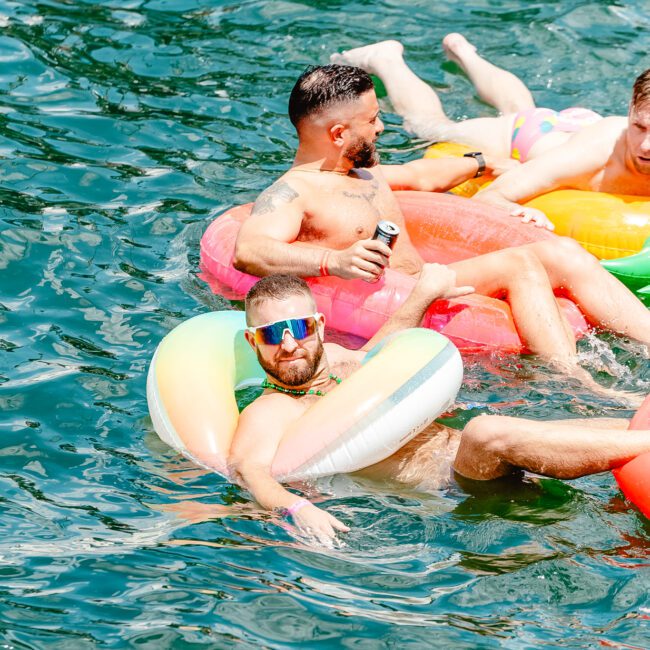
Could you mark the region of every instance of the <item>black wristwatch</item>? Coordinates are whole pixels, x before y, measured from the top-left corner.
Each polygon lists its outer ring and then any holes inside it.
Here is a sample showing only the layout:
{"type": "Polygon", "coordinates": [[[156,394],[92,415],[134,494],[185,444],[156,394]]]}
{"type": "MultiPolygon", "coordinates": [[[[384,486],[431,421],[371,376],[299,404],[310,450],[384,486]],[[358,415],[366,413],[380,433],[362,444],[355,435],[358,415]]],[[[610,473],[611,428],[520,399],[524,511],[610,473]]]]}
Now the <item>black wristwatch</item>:
{"type": "Polygon", "coordinates": [[[475,178],[481,177],[485,171],[486,165],[484,157],[482,152],[468,152],[463,155],[463,157],[472,157],[477,161],[478,165],[478,169],[474,177],[475,178]]]}

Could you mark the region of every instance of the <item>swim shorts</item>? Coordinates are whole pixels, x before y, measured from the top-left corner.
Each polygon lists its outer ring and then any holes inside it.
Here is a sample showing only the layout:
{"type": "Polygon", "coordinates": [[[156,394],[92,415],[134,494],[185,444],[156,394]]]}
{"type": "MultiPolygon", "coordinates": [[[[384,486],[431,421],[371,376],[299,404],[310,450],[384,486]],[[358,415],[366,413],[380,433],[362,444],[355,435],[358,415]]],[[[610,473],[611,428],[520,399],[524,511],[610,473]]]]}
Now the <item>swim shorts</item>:
{"type": "Polygon", "coordinates": [[[586,108],[573,107],[558,112],[548,108],[535,108],[517,113],[514,122],[511,143],[511,157],[522,162],[526,161],[531,148],[542,136],[552,132],[575,132],[602,119],[599,114],[586,108]]]}

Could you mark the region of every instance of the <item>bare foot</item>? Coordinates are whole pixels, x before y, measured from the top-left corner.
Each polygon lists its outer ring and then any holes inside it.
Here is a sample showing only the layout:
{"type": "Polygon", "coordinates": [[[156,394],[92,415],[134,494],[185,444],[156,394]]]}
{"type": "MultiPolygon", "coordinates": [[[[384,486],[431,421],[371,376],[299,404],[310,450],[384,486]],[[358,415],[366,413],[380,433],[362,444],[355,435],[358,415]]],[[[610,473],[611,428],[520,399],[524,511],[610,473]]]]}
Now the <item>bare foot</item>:
{"type": "Polygon", "coordinates": [[[373,74],[377,71],[375,65],[379,60],[390,63],[393,62],[396,58],[401,59],[403,54],[403,46],[399,41],[393,40],[388,40],[345,51],[341,53],[335,53],[330,56],[330,62],[335,64],[350,65],[361,68],[367,72],[373,74]]]}
{"type": "Polygon", "coordinates": [[[451,33],[446,35],[442,41],[442,46],[448,60],[455,62],[462,68],[464,68],[464,60],[469,57],[476,54],[476,47],[469,42],[462,34],[456,33],[451,33]]]}
{"type": "Polygon", "coordinates": [[[606,399],[610,399],[630,408],[639,408],[645,396],[636,393],[622,392],[612,388],[608,388],[601,385],[595,380],[587,370],[576,364],[568,362],[561,362],[553,364],[555,368],[579,380],[584,386],[595,394],[600,396],[606,399]]]}

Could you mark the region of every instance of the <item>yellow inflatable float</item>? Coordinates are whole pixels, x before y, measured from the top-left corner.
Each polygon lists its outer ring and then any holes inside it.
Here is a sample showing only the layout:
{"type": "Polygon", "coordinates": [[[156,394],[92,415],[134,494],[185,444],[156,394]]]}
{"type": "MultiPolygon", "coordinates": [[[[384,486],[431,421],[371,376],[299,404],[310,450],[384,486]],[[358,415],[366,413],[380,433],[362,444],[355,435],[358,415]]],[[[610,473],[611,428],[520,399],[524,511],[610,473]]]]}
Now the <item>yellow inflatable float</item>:
{"type": "MultiPolygon", "coordinates": [[[[543,211],[554,224],[556,233],[574,238],[599,259],[614,259],[639,253],[650,236],[650,197],[621,195],[567,189],[550,192],[529,201],[526,205],[543,211]]],[[[439,158],[451,156],[460,156],[471,150],[467,146],[455,143],[445,143],[434,144],[426,150],[425,158],[439,158]]],[[[485,176],[477,179],[471,179],[453,189],[452,193],[469,198],[494,178],[485,176]]]]}
{"type": "MultiPolygon", "coordinates": [[[[539,196],[524,204],[543,211],[554,224],[556,233],[575,239],[587,250],[600,259],[605,268],[638,295],[644,303],[650,304],[648,289],[650,285],[650,196],[618,195],[598,192],[565,189],[553,191],[539,196]]],[[[452,156],[461,156],[472,149],[467,146],[449,141],[430,146],[425,153],[425,158],[442,158],[452,156]]],[[[452,193],[469,198],[493,180],[493,176],[487,175],[480,178],[469,180],[452,189],[452,193]]]]}

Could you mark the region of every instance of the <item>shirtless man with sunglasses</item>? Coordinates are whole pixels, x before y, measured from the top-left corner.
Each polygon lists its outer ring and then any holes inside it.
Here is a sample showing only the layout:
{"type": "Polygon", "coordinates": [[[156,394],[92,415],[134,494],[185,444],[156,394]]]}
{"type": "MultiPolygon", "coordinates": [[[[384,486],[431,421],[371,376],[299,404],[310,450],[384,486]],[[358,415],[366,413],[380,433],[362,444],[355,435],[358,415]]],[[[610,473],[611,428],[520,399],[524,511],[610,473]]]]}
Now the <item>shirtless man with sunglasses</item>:
{"type": "MultiPolygon", "coordinates": [[[[456,287],[456,273],[445,266],[426,263],[410,296],[371,340],[361,350],[350,350],[336,344],[323,342],[325,323],[305,282],[296,276],[274,275],[263,278],[251,289],[246,298],[247,339],[267,375],[263,394],[242,411],[231,448],[229,462],[232,476],[248,490],[263,508],[282,510],[293,518],[299,532],[323,543],[331,543],[337,531],[346,532],[349,527],[332,515],[286,489],[272,477],[270,468],[282,436],[313,402],[331,390],[359,367],[367,351],[387,335],[419,324],[430,302],[436,299],[457,297],[472,292],[472,286],[456,287]]],[[[451,467],[441,467],[441,457],[455,456],[453,469],[467,479],[486,480],[498,478],[520,469],[558,478],[568,479],[611,469],[650,449],[650,431],[624,431],[630,422],[620,419],[601,419],[539,422],[503,416],[481,416],[471,421],[462,433],[434,423],[394,455],[363,471],[416,486],[433,475],[441,476],[440,488],[451,479],[451,467]]]]}
{"type": "MultiPolygon", "coordinates": [[[[303,277],[327,275],[376,281],[387,265],[404,273],[417,274],[424,263],[410,241],[393,189],[443,191],[478,170],[479,161],[469,158],[437,160],[416,160],[403,165],[380,165],[375,143],[383,128],[371,77],[358,67],[331,65],[309,69],[296,82],[289,101],[289,114],[300,139],[293,167],[258,197],[250,218],[242,225],[236,245],[234,263],[237,269],[259,276],[282,272],[303,277]],[[371,237],[380,218],[394,221],[402,231],[393,250],[371,237]]],[[[508,299],[518,332],[530,350],[589,383],[592,377],[578,366],[575,342],[555,299],[554,289],[563,289],[580,307],[592,325],[620,333],[650,345],[650,311],[573,239],[562,238],[504,249],[451,264],[460,284],[474,286],[478,293],[508,299]]]]}

